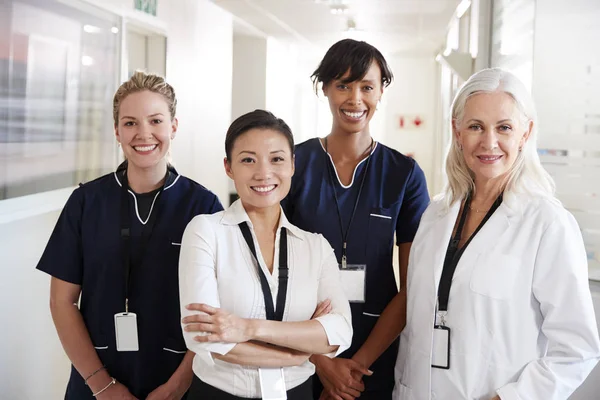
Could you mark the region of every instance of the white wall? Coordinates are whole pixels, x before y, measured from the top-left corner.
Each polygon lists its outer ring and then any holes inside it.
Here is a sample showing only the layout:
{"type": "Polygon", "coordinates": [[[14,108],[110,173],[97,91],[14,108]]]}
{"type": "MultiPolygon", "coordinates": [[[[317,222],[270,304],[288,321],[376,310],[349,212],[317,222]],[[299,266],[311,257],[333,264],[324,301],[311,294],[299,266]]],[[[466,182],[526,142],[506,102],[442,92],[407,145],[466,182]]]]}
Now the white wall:
{"type": "MultiPolygon", "coordinates": [[[[540,131],[538,149],[568,150],[568,156],[541,155],[542,162],[555,179],[558,199],[577,217],[586,246],[591,277],[600,280],[600,200],[600,120],[597,116],[600,104],[600,28],[597,24],[600,19],[600,3],[596,0],[572,0],[568,2],[536,1],[535,20],[532,93],[537,107],[540,131]]],[[[597,366],[588,379],[570,399],[577,400],[596,399],[600,397],[600,366],[597,366]]],[[[597,319],[600,323],[600,282],[591,282],[590,286],[593,294],[597,319]]]]}
{"type": "Polygon", "coordinates": [[[267,109],[286,121],[292,130],[296,142],[299,143],[313,137],[327,135],[331,127],[331,119],[327,102],[322,95],[317,96],[312,87],[310,77],[324,53],[312,46],[295,42],[289,42],[269,37],[267,41],[267,60],[266,103],[267,109]]]}
{"type": "Polygon", "coordinates": [[[37,216],[7,223],[0,224],[0,252],[2,261],[0,265],[0,319],[2,323],[0,334],[0,399],[26,399],[62,398],[69,375],[69,363],[60,346],[49,311],[49,278],[34,269],[59,214],[55,211],[37,216]]]}
{"type": "Polygon", "coordinates": [[[435,135],[440,133],[436,132],[435,109],[437,91],[436,84],[437,67],[433,57],[399,55],[387,59],[395,78],[392,84],[384,93],[382,107],[385,114],[385,131],[381,138],[383,143],[405,154],[412,153],[425,173],[431,195],[435,194],[432,184],[434,173],[434,168],[439,168],[441,161],[438,154],[434,153],[434,143],[435,135]],[[419,127],[415,127],[411,120],[418,116],[423,122],[419,127]],[[405,117],[405,128],[400,128],[399,119],[401,115],[405,117]]]}
{"type": "MultiPolygon", "coordinates": [[[[167,79],[175,88],[178,98],[179,132],[173,144],[173,158],[179,171],[209,188],[225,201],[227,194],[227,179],[222,168],[223,146],[225,133],[231,117],[232,16],[207,0],[173,0],[159,2],[158,17],[153,18],[132,12],[133,0],[108,0],[101,5],[116,13],[163,27],[168,38],[167,79]]],[[[0,202],[0,319],[2,326],[0,333],[0,399],[58,399],[63,397],[69,371],[69,363],[58,340],[48,308],[49,288],[49,277],[34,269],[45,246],[66,196],[61,191],[61,200],[56,201],[56,194],[44,194],[36,195],[42,204],[46,198],[53,200],[55,210],[50,211],[47,206],[39,213],[31,209],[21,210],[18,204],[0,202]],[[15,212],[23,213],[24,217],[13,216],[15,212]]]]}
{"type": "Polygon", "coordinates": [[[231,15],[209,2],[202,0],[172,0],[166,8],[165,17],[168,29],[167,60],[167,78],[177,91],[178,103],[179,132],[174,142],[173,157],[179,172],[197,181],[216,193],[223,202],[227,200],[228,180],[222,167],[225,134],[230,122],[231,116],[233,23],[231,15]]]}
{"type": "Polygon", "coordinates": [[[242,115],[257,109],[266,109],[267,49],[267,39],[262,37],[250,36],[238,34],[234,34],[233,41],[233,68],[232,91],[232,101],[231,116],[233,120],[242,115]]]}

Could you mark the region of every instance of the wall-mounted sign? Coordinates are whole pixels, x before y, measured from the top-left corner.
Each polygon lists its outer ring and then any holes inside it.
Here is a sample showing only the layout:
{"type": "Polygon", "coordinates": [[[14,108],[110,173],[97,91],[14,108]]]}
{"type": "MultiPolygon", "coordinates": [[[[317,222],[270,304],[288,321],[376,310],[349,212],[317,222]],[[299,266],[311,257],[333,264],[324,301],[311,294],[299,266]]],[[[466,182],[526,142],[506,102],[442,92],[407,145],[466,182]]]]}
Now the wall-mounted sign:
{"type": "Polygon", "coordinates": [[[156,16],[157,12],[157,1],[159,0],[134,0],[134,7],[135,9],[151,15],[156,16]]]}
{"type": "Polygon", "coordinates": [[[424,122],[423,117],[418,114],[403,114],[398,116],[398,125],[399,129],[412,129],[419,128],[423,126],[424,122]]]}

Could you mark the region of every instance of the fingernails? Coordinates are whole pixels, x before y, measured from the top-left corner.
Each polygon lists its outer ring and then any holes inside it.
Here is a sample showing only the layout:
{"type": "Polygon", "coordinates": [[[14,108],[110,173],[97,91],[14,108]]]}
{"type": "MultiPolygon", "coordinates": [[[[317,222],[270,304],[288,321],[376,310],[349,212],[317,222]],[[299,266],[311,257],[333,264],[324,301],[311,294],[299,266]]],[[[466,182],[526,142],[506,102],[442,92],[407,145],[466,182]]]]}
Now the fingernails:
{"type": "Polygon", "coordinates": [[[368,371],[370,377],[373,373],[373,371],[369,370],[368,371]]]}

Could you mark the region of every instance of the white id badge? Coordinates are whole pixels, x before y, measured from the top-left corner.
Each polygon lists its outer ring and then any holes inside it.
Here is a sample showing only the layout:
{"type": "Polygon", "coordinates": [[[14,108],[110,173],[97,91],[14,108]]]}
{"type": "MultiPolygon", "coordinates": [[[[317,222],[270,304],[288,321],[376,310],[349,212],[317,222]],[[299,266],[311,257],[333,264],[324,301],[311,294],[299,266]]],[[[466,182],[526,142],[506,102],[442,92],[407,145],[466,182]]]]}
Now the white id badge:
{"type": "Polygon", "coordinates": [[[348,299],[352,303],[365,303],[366,264],[347,264],[346,268],[342,268],[340,263],[339,268],[342,286],[348,299]]]}
{"type": "Polygon", "coordinates": [[[432,367],[443,369],[450,369],[450,328],[442,325],[435,325],[433,332],[432,363],[432,367]]]}
{"type": "Polygon", "coordinates": [[[128,312],[126,313],[118,313],[114,315],[116,344],[117,351],[138,351],[139,349],[138,339],[137,318],[135,313],[128,312]]]}
{"type": "Polygon", "coordinates": [[[259,368],[259,376],[261,392],[261,398],[264,400],[287,400],[287,396],[284,375],[282,368],[259,368]]]}

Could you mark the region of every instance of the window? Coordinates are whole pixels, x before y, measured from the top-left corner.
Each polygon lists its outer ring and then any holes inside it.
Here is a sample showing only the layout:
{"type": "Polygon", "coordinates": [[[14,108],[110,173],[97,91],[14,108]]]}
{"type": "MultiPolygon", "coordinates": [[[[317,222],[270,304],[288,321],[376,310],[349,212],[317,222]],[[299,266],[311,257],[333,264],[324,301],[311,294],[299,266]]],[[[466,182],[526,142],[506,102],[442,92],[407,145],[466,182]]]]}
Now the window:
{"type": "Polygon", "coordinates": [[[4,0],[0,6],[0,200],[72,186],[94,178],[113,169],[118,155],[112,121],[112,96],[118,83],[119,65],[120,21],[118,17],[83,3],[76,8],[55,0],[4,0]]]}

